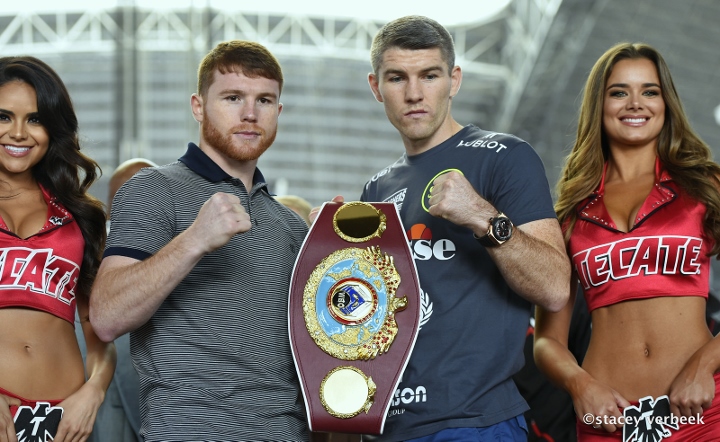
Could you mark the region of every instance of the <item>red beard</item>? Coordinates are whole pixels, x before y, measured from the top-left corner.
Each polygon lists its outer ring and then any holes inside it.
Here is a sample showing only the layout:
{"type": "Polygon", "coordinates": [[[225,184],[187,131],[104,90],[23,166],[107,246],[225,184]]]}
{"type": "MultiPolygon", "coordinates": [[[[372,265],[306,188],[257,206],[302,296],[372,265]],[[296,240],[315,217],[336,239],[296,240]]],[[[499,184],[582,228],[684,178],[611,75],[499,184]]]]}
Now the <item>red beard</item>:
{"type": "Polygon", "coordinates": [[[202,136],[206,143],[220,153],[231,159],[243,162],[256,160],[271,146],[275,139],[277,130],[269,134],[258,127],[253,125],[242,126],[233,128],[228,134],[222,134],[210,121],[206,113],[202,125],[202,136]],[[251,130],[260,134],[260,139],[256,142],[252,142],[233,140],[232,133],[238,130],[251,130]]]}

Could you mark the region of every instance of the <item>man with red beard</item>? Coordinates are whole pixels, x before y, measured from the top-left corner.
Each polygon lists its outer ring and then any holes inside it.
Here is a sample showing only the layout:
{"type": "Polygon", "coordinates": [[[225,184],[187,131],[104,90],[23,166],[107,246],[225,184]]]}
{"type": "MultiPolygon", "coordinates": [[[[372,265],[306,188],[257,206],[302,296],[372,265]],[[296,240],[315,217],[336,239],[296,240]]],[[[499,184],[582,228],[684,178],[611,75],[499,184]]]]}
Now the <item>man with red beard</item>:
{"type": "Polygon", "coordinates": [[[131,355],[140,379],[141,434],[145,441],[254,440],[307,440],[309,435],[287,335],[287,292],[295,258],[308,229],[303,221],[271,196],[257,164],[259,156],[273,143],[282,106],[279,101],[284,78],[278,61],[265,47],[251,41],[231,41],[218,44],[202,61],[198,73],[198,90],[191,98],[191,111],[200,125],[200,145],[190,144],[186,153],[175,163],[143,170],[121,187],[112,203],[111,228],[103,261],[92,292],[90,317],[99,337],[108,342],[127,332],[131,333],[131,355]]]}

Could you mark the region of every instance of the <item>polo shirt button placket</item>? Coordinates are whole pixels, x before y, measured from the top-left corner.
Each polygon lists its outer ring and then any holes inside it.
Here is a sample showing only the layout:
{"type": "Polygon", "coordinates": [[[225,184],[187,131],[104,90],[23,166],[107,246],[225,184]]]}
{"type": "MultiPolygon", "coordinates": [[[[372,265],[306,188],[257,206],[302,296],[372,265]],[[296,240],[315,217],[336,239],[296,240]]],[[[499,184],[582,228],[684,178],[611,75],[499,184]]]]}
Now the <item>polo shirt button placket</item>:
{"type": "Polygon", "coordinates": [[[237,178],[231,178],[230,180],[231,184],[235,187],[235,194],[240,200],[241,204],[247,213],[250,217],[251,221],[251,225],[257,226],[257,221],[252,216],[251,206],[255,205],[250,195],[245,188],[241,180],[237,178]]]}

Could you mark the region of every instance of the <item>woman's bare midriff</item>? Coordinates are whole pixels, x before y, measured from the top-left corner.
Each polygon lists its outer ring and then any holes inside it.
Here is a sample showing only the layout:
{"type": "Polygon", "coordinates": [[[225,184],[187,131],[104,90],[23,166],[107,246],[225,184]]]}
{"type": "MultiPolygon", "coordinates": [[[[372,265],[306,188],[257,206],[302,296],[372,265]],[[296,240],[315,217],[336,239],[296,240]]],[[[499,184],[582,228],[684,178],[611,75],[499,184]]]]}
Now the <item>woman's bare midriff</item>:
{"type": "Polygon", "coordinates": [[[79,389],[84,382],[84,367],[74,330],[74,325],[51,314],[35,310],[22,308],[1,308],[0,314],[0,387],[18,396],[32,400],[48,400],[63,399],[79,389]]]}
{"type": "Polygon", "coordinates": [[[623,302],[594,310],[592,314],[592,331],[590,344],[582,367],[595,378],[609,385],[628,400],[635,401],[646,396],[658,397],[667,394],[674,379],[692,355],[712,338],[705,320],[706,299],[698,296],[673,297],[669,296],[623,302]]]}

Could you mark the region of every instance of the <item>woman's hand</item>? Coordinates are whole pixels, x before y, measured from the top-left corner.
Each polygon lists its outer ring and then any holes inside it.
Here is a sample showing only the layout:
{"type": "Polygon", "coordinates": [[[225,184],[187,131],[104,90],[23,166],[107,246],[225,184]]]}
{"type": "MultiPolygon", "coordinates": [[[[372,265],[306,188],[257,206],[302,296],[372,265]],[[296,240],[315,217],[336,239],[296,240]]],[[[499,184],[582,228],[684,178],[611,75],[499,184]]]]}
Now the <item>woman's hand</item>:
{"type": "Polygon", "coordinates": [[[593,378],[588,375],[584,381],[584,385],[577,389],[578,393],[572,396],[574,406],[576,414],[582,423],[597,429],[601,428],[608,432],[613,432],[621,428],[624,422],[621,418],[623,414],[620,409],[631,405],[627,400],[616,391],[607,385],[593,378]]]}
{"type": "Polygon", "coordinates": [[[12,414],[11,416],[9,406],[15,406],[19,407],[21,403],[19,399],[0,394],[0,442],[17,442],[15,428],[12,414]]]}
{"type": "Polygon", "coordinates": [[[86,441],[92,432],[98,409],[104,400],[105,392],[91,383],[85,383],[80,389],[61,402],[58,406],[63,408],[64,411],[54,442],[82,442],[86,441]]]}
{"type": "Polygon", "coordinates": [[[671,411],[676,416],[684,416],[688,417],[702,415],[704,409],[708,409],[711,405],[714,398],[716,386],[712,370],[701,363],[699,357],[693,356],[686,364],[674,380],[670,387],[669,396],[671,411]]]}

